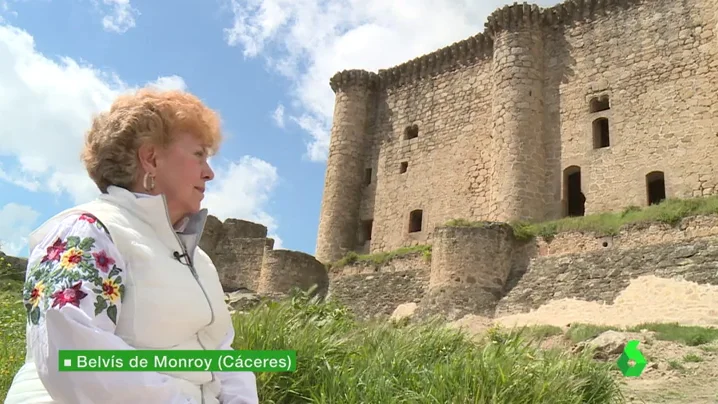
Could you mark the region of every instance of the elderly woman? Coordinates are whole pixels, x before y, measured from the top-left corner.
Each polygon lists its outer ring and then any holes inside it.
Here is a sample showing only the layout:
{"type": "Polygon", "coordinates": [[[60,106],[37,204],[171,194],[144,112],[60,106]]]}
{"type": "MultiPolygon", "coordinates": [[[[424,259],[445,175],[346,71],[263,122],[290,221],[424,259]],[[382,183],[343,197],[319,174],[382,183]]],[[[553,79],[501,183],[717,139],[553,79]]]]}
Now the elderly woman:
{"type": "Polygon", "coordinates": [[[255,375],[250,372],[223,373],[219,372],[58,372],[58,353],[59,349],[108,350],[155,349],[206,350],[229,350],[234,339],[234,331],[216,269],[208,256],[198,246],[207,214],[200,206],[207,182],[214,178],[207,158],[216,151],[221,141],[219,117],[192,95],[182,92],[141,91],[118,98],[109,111],[96,117],[86,138],[82,159],[90,176],[102,193],[95,201],[68,209],[51,218],[31,235],[29,260],[24,291],[24,302],[28,313],[26,362],[15,377],[4,404],[39,403],[83,404],[87,403],[158,404],[202,403],[243,404],[258,402],[255,375]]]}

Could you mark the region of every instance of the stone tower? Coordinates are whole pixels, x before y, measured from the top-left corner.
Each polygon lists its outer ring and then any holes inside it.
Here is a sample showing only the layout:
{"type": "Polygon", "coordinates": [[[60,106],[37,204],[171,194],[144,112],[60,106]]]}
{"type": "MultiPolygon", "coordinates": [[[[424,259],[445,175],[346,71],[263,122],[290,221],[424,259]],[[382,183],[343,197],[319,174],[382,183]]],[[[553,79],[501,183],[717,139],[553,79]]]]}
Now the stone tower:
{"type": "Polygon", "coordinates": [[[364,178],[364,156],[369,140],[369,127],[375,106],[374,100],[377,88],[378,78],[375,74],[359,70],[351,70],[335,76],[330,84],[336,95],[330,146],[325,177],[325,183],[320,216],[316,254],[317,259],[323,262],[333,261],[340,258],[357,245],[356,237],[358,230],[358,218],[362,194],[362,186],[364,178]]]}
{"type": "Polygon", "coordinates": [[[543,80],[544,74],[543,57],[544,53],[542,28],[540,22],[541,15],[538,6],[513,5],[496,11],[489,17],[488,28],[494,36],[492,79],[493,83],[492,114],[492,141],[493,161],[491,175],[491,213],[493,220],[506,221],[517,219],[537,219],[536,215],[542,212],[544,171],[543,122],[543,80]]]}

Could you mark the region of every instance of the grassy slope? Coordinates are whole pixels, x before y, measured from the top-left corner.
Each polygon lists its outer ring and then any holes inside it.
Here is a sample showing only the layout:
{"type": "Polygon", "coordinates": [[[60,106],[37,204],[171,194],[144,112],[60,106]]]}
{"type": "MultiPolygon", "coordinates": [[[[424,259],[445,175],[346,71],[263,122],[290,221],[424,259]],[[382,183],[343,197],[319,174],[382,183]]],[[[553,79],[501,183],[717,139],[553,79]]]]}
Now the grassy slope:
{"type": "MultiPolygon", "coordinates": [[[[316,304],[300,296],[279,304],[271,303],[235,318],[237,333],[235,349],[293,349],[298,351],[298,370],[293,373],[263,373],[258,375],[262,403],[363,403],[367,402],[424,403],[462,402],[483,403],[597,403],[623,402],[619,388],[608,370],[609,365],[595,363],[585,356],[577,357],[558,352],[540,351],[527,345],[519,335],[497,333],[485,344],[477,345],[458,333],[431,324],[407,325],[356,322],[344,307],[331,303],[316,304]]],[[[24,360],[24,318],[22,305],[18,301],[21,283],[5,281],[0,294],[0,318],[2,322],[2,337],[0,343],[0,396],[4,398],[14,375],[24,360]]]]}

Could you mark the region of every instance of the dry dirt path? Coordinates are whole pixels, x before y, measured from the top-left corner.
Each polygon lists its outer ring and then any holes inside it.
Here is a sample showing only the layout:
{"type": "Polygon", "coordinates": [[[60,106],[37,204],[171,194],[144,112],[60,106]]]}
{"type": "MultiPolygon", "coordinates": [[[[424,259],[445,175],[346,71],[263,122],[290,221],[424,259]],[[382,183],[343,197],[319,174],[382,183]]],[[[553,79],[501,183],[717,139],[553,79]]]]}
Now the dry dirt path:
{"type": "MultiPolygon", "coordinates": [[[[550,325],[560,327],[565,331],[570,324],[590,324],[623,328],[648,323],[678,323],[682,325],[718,328],[718,286],[702,285],[687,281],[646,276],[635,279],[617,298],[613,304],[608,305],[571,299],[554,300],[532,312],[491,319],[469,316],[451,324],[462,327],[473,334],[482,334],[489,326],[498,325],[511,328],[515,326],[550,325]]],[[[639,348],[649,360],[649,365],[641,376],[634,378],[626,378],[617,371],[616,375],[623,387],[628,403],[685,404],[718,403],[718,340],[697,346],[657,339],[654,333],[647,333],[639,348]]],[[[575,345],[563,335],[549,337],[545,343],[549,346],[559,345],[566,349],[575,349],[575,345]]],[[[619,356],[615,355],[609,360],[615,360],[619,356]]]]}

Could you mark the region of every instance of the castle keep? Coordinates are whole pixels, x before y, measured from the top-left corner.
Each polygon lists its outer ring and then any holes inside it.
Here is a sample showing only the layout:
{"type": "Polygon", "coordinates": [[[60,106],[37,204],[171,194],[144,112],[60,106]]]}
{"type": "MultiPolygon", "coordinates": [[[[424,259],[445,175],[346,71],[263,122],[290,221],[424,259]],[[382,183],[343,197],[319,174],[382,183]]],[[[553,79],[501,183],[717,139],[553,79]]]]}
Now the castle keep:
{"type": "Polygon", "coordinates": [[[336,98],[315,257],[324,262],[338,259],[349,251],[374,252],[428,242],[435,227],[451,219],[506,221],[517,219],[547,220],[651,204],[665,199],[714,194],[717,182],[716,169],[718,66],[718,0],[571,0],[550,8],[517,3],[494,11],[480,34],[387,70],[373,72],[350,70],[337,73],[329,82],[336,98]]]}

